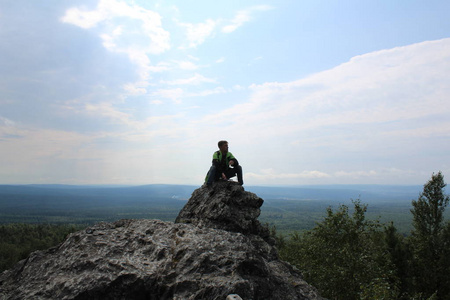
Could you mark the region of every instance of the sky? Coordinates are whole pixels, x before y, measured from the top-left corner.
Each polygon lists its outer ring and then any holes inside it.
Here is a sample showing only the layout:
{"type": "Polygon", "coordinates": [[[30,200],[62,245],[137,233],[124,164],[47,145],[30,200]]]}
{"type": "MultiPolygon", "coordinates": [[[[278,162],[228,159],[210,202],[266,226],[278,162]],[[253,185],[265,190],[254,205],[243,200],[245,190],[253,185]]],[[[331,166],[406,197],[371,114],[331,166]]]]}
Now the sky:
{"type": "Polygon", "coordinates": [[[0,184],[202,184],[219,140],[228,140],[230,150],[243,168],[245,185],[385,184],[406,185],[425,184],[436,171],[450,176],[450,1],[334,0],[161,1],[85,0],[7,0],[0,3],[0,184]]]}

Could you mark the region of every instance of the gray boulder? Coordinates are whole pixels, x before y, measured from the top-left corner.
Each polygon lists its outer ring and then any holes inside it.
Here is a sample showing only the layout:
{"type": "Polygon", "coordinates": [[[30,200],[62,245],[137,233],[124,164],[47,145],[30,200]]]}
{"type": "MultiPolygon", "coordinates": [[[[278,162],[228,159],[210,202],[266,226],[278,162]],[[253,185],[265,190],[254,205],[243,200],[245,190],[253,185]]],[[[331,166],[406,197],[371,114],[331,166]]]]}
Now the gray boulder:
{"type": "Polygon", "coordinates": [[[271,240],[258,235],[262,227],[253,217],[257,217],[262,202],[258,197],[232,184],[223,183],[212,188],[203,187],[196,190],[177,220],[191,223],[175,223],[156,220],[122,220],[112,223],[100,223],[83,231],[72,233],[60,246],[43,251],[37,251],[0,275],[0,299],[186,299],[226,299],[228,295],[238,295],[243,299],[322,299],[314,288],[304,281],[300,272],[285,262],[279,260],[274,247],[265,240],[271,240]],[[210,204],[212,210],[204,209],[198,199],[210,204]],[[198,213],[189,215],[189,207],[198,213]],[[217,203],[219,198],[229,204],[217,203]]]}
{"type": "Polygon", "coordinates": [[[273,243],[270,239],[269,230],[261,225],[257,219],[261,213],[260,208],[264,202],[262,198],[253,193],[245,191],[243,187],[236,182],[228,181],[217,181],[211,187],[203,186],[193,192],[192,196],[176,218],[175,223],[188,223],[203,227],[207,227],[248,234],[258,235],[273,243]]]}

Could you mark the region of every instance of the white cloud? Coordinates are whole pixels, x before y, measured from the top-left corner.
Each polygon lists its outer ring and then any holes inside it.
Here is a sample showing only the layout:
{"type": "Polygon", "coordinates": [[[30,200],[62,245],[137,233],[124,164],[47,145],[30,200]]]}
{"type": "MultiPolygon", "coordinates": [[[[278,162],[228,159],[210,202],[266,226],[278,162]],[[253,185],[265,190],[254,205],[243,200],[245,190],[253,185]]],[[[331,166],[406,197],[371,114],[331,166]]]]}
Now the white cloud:
{"type": "Polygon", "coordinates": [[[195,61],[199,61],[201,59],[192,55],[187,55],[188,58],[195,61]]]}
{"type": "Polygon", "coordinates": [[[217,21],[211,19],[207,19],[205,22],[196,24],[186,23],[179,23],[179,25],[183,27],[186,31],[186,37],[188,42],[187,46],[180,48],[194,48],[201,44],[205,42],[206,39],[213,36],[215,29],[217,25],[217,21]]]}
{"type": "MultiPolygon", "coordinates": [[[[445,39],[379,51],[357,56],[334,68],[291,82],[264,82],[262,78],[277,78],[267,64],[267,74],[251,74],[252,70],[228,60],[227,54],[239,52],[241,34],[236,36],[238,43],[217,49],[224,42],[205,44],[211,38],[222,38],[258,20],[270,6],[240,7],[227,17],[227,11],[202,11],[191,16],[192,11],[153,3],[123,0],[97,0],[86,6],[67,3],[50,7],[34,4],[26,9],[26,23],[16,17],[23,12],[23,3],[11,6],[3,33],[12,40],[1,51],[6,60],[0,112],[0,163],[4,178],[15,172],[39,180],[46,178],[58,179],[65,171],[80,168],[77,176],[89,174],[96,184],[109,176],[145,179],[180,178],[179,165],[186,166],[185,183],[196,182],[193,178],[202,177],[210,162],[209,158],[217,139],[228,139],[250,181],[274,184],[315,182],[387,182],[394,178],[415,178],[427,170],[433,171],[450,169],[450,125],[448,96],[450,92],[450,39],[445,39]],[[207,13],[211,18],[180,25],[174,18],[196,19],[207,13]],[[61,12],[61,7],[70,7],[62,13],[59,25],[50,17],[61,12]],[[154,176],[145,175],[152,169],[158,169],[154,176]],[[256,84],[248,85],[252,77],[256,84]]],[[[247,49],[257,63],[266,64],[277,50],[260,52],[256,49],[247,49]]],[[[284,40],[303,35],[301,28],[287,33],[284,40]]],[[[259,33],[261,21],[251,28],[256,39],[263,38],[259,33]]],[[[379,39],[377,45],[389,44],[388,40],[379,39]]],[[[431,25],[427,36],[435,36],[431,25]]],[[[281,15],[287,7],[280,6],[281,15]]]]}
{"type": "Polygon", "coordinates": [[[85,29],[97,30],[105,48],[112,52],[126,54],[132,63],[137,66],[137,71],[139,78],[138,82],[125,84],[124,89],[133,94],[142,94],[147,92],[146,87],[149,85],[150,73],[155,72],[160,72],[168,68],[164,65],[152,65],[148,55],[160,54],[170,49],[170,33],[163,28],[160,14],[133,4],[129,4],[118,0],[100,0],[95,10],[87,10],[74,7],[67,10],[61,21],[65,23],[72,24],[85,29]]]}
{"type": "Polygon", "coordinates": [[[60,20],[65,23],[69,23],[80,27],[86,29],[91,28],[95,26],[100,22],[107,19],[106,12],[102,10],[84,11],[74,7],[67,10],[65,14],[60,20]]]}
{"type": "Polygon", "coordinates": [[[86,104],[85,108],[87,113],[99,116],[101,116],[109,118],[119,123],[130,124],[130,118],[131,118],[130,114],[125,113],[120,111],[113,107],[114,106],[110,103],[104,102],[103,103],[91,104],[92,103],[86,104]]]}
{"type": "Polygon", "coordinates": [[[258,11],[264,11],[271,10],[273,7],[266,5],[260,5],[258,6],[254,6],[247,9],[238,11],[233,19],[228,22],[228,25],[223,26],[222,25],[225,21],[222,19],[212,20],[214,19],[208,19],[203,22],[195,24],[189,23],[178,22],[179,26],[185,29],[186,33],[187,44],[180,47],[182,49],[195,48],[200,45],[204,43],[207,39],[215,36],[215,32],[217,27],[222,26],[222,27],[221,31],[225,33],[230,33],[234,31],[238,28],[242,26],[246,23],[252,20],[253,14],[258,11]]]}
{"type": "MultiPolygon", "coordinates": [[[[182,103],[183,99],[195,97],[204,97],[216,94],[221,94],[229,92],[222,87],[215,87],[217,88],[197,91],[195,92],[188,92],[181,88],[165,89],[159,89],[153,93],[153,97],[159,97],[172,100],[174,103],[178,104],[182,103]]],[[[196,123],[198,121],[193,121],[196,123]]]]}
{"type": "Polygon", "coordinates": [[[123,89],[129,93],[131,95],[143,95],[147,93],[147,88],[146,90],[147,82],[136,82],[134,83],[130,83],[123,85],[123,89]]]}
{"type": "Polygon", "coordinates": [[[151,72],[156,73],[167,71],[169,71],[171,69],[170,64],[166,62],[160,62],[153,66],[148,66],[148,70],[151,72]]]}
{"type": "Polygon", "coordinates": [[[174,102],[177,103],[181,103],[181,99],[185,93],[183,89],[179,88],[176,88],[172,89],[158,89],[157,91],[153,92],[153,96],[165,98],[170,99],[174,102]]]}
{"type": "Polygon", "coordinates": [[[115,0],[100,0],[95,10],[90,11],[77,8],[72,8],[66,11],[66,13],[61,19],[62,22],[75,25],[85,29],[89,29],[104,22],[107,23],[100,29],[100,35],[104,41],[105,47],[112,51],[124,52],[128,53],[130,48],[135,51],[139,50],[144,53],[157,54],[164,52],[170,48],[169,39],[169,33],[162,28],[161,17],[158,13],[148,10],[136,5],[130,5],[124,2],[115,0]],[[120,38],[126,37],[128,42],[130,37],[136,37],[134,43],[131,47],[127,44],[122,46],[120,38]],[[136,23],[131,24],[129,21],[139,21],[139,27],[136,27],[136,23]],[[141,41],[136,40],[141,38],[141,41]]]}
{"type": "Polygon", "coordinates": [[[376,171],[372,170],[368,171],[339,171],[334,173],[334,176],[339,177],[347,177],[355,179],[359,179],[362,177],[373,177],[378,175],[378,173],[376,171]]]}
{"type": "Polygon", "coordinates": [[[0,163],[2,167],[0,170],[0,176],[9,182],[34,183],[40,183],[42,178],[48,175],[51,181],[58,177],[65,178],[68,171],[65,167],[75,159],[82,159],[84,152],[80,151],[84,145],[88,145],[92,141],[92,137],[82,135],[77,133],[57,130],[53,130],[14,128],[17,138],[11,139],[4,139],[0,148],[0,163]]]}
{"type": "Polygon", "coordinates": [[[207,78],[202,75],[195,73],[192,77],[183,79],[179,79],[170,81],[162,81],[162,83],[170,85],[198,85],[202,83],[215,83],[216,81],[215,79],[207,78]]]}
{"type": "Polygon", "coordinates": [[[246,178],[252,180],[265,181],[285,179],[290,179],[288,180],[297,179],[310,179],[327,178],[332,177],[328,174],[320,171],[305,171],[298,173],[281,173],[271,168],[269,169],[265,169],[261,170],[257,173],[249,172],[245,174],[246,178]]]}
{"type": "Polygon", "coordinates": [[[352,170],[348,171],[337,171],[329,173],[315,170],[313,171],[305,171],[294,173],[285,173],[277,171],[272,168],[267,169],[262,169],[257,172],[245,172],[245,180],[252,182],[264,183],[266,184],[283,182],[285,184],[294,184],[298,182],[315,183],[319,182],[324,183],[336,183],[334,182],[351,183],[360,182],[366,180],[373,183],[384,182],[385,178],[409,178],[413,176],[417,176],[418,172],[407,170],[402,170],[394,168],[381,168],[378,170],[364,170],[356,171],[352,170]]]}
{"type": "Polygon", "coordinates": [[[7,127],[11,127],[15,125],[15,122],[7,118],[0,116],[0,126],[3,122],[3,125],[7,127]]]}
{"type": "Polygon", "coordinates": [[[187,70],[189,71],[196,70],[200,67],[194,63],[190,61],[174,61],[174,63],[178,65],[178,67],[182,70],[187,70]]]}
{"type": "MultiPolygon", "coordinates": [[[[250,86],[251,95],[248,100],[224,109],[218,113],[206,116],[198,122],[212,129],[207,134],[225,135],[229,132],[234,132],[233,143],[264,150],[265,153],[276,153],[275,164],[268,158],[267,168],[280,164],[280,174],[268,174],[251,171],[250,176],[254,178],[287,177],[303,177],[303,170],[317,170],[330,176],[328,180],[339,178],[348,182],[386,182],[386,178],[411,179],[410,175],[401,176],[397,173],[382,171],[388,169],[408,170],[413,165],[432,169],[450,168],[442,165],[442,154],[450,150],[448,141],[450,122],[448,118],[450,107],[448,100],[450,93],[450,39],[442,39],[362,55],[332,69],[295,81],[283,83],[272,82],[250,86]]],[[[253,171],[261,161],[252,161],[252,155],[248,155],[246,165],[253,171]]]]}
{"type": "Polygon", "coordinates": [[[252,15],[257,11],[265,11],[270,10],[273,8],[271,6],[265,5],[261,5],[257,6],[251,7],[250,8],[243,10],[238,11],[235,16],[230,22],[231,23],[227,25],[222,27],[222,32],[226,33],[230,33],[234,31],[240,27],[244,24],[252,20],[252,15]]]}
{"type": "Polygon", "coordinates": [[[226,93],[229,91],[222,87],[215,87],[217,88],[204,90],[197,92],[188,94],[189,97],[194,97],[198,96],[203,97],[212,95],[217,94],[221,94],[226,93]]]}
{"type": "Polygon", "coordinates": [[[244,115],[246,120],[256,121],[263,119],[267,122],[278,122],[282,117],[284,122],[276,126],[286,125],[286,133],[314,128],[356,124],[365,125],[423,118],[450,113],[450,107],[446,95],[450,94],[450,87],[447,83],[450,79],[450,73],[446,70],[450,69],[450,38],[438,41],[422,43],[389,50],[376,52],[355,58],[346,63],[327,71],[322,72],[300,80],[284,83],[266,83],[249,87],[253,92],[249,101],[223,111],[219,114],[208,117],[205,121],[212,119],[218,120],[241,119],[244,115]]]}

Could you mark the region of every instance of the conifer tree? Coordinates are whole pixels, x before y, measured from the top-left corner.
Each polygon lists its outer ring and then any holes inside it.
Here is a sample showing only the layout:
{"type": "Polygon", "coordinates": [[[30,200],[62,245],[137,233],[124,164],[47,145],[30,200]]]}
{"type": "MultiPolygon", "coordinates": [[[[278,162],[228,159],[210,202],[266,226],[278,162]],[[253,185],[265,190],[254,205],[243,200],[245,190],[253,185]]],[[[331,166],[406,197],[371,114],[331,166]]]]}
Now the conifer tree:
{"type": "Polygon", "coordinates": [[[433,174],[430,180],[424,185],[424,188],[417,201],[412,201],[413,209],[411,209],[413,216],[413,229],[411,237],[411,243],[413,254],[414,280],[414,284],[417,295],[424,297],[430,297],[435,294],[441,299],[444,299],[450,295],[444,295],[445,291],[444,282],[448,276],[448,260],[445,255],[448,236],[443,214],[446,207],[449,201],[449,196],[444,194],[445,185],[443,173],[439,172],[437,174],[433,174]]]}
{"type": "Polygon", "coordinates": [[[390,256],[390,259],[395,266],[395,268],[393,271],[399,280],[399,285],[400,295],[399,299],[410,299],[408,295],[411,295],[412,286],[411,277],[411,269],[410,265],[411,259],[411,253],[409,245],[403,235],[399,234],[392,221],[389,224],[385,225],[384,236],[384,240],[386,245],[386,249],[390,256]]]}
{"type": "Polygon", "coordinates": [[[281,257],[300,268],[308,281],[319,289],[322,296],[332,299],[396,299],[398,294],[397,278],[392,271],[394,267],[382,241],[383,234],[381,225],[376,221],[368,220],[364,217],[368,206],[362,204],[357,199],[354,203],[354,213],[349,215],[349,208],[345,205],[341,205],[335,212],[331,208],[327,208],[327,215],[324,220],[311,230],[306,232],[302,236],[297,233],[292,235],[284,248],[280,251],[281,257]]]}

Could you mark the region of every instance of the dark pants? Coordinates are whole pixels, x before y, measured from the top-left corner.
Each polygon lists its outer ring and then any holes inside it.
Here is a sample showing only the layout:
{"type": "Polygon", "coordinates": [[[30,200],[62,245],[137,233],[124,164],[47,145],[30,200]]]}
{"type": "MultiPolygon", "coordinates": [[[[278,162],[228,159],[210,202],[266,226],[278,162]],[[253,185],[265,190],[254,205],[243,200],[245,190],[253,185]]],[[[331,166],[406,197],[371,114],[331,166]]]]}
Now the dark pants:
{"type": "MultiPolygon", "coordinates": [[[[243,182],[242,167],[239,165],[232,168],[230,168],[224,172],[224,173],[227,178],[228,179],[237,176],[238,182],[243,186],[243,182]]],[[[220,179],[222,175],[221,173],[217,172],[217,168],[215,166],[211,166],[211,167],[208,173],[208,179],[207,183],[208,185],[212,184],[213,181],[216,181],[220,179]]]]}

